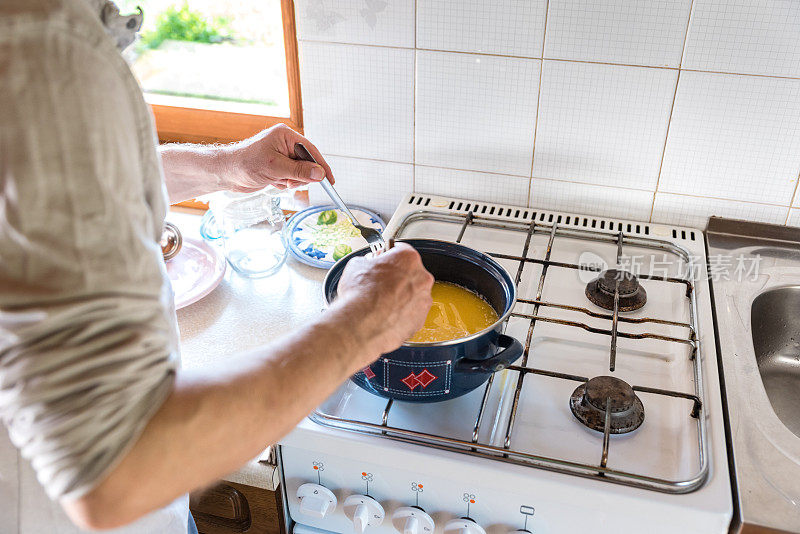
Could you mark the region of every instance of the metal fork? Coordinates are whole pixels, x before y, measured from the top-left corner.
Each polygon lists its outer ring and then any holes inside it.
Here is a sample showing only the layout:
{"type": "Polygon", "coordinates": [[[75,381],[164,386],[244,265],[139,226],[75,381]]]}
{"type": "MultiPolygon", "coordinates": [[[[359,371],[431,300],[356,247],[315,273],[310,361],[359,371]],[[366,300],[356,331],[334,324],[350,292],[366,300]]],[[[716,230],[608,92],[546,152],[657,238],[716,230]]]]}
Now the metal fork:
{"type": "MultiPolygon", "coordinates": [[[[362,226],[345,204],[332,185],[326,176],[320,183],[326,192],[338,208],[345,213],[352,223],[360,232],[362,236],[367,242],[373,255],[377,255],[387,249],[386,244],[380,232],[372,228],[362,226]]],[[[302,143],[296,143],[294,148],[295,158],[311,162],[317,163],[315,159],[302,143]]]]}

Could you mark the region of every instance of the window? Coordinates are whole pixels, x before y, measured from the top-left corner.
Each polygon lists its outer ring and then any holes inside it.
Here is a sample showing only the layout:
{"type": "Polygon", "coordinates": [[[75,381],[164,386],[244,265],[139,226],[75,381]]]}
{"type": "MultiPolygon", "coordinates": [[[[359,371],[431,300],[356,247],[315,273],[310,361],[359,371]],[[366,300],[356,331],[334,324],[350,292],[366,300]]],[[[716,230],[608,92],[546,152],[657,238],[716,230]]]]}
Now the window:
{"type": "Polygon", "coordinates": [[[139,39],[126,52],[134,72],[145,92],[146,98],[153,108],[160,140],[188,142],[229,142],[245,138],[277,122],[284,122],[302,132],[300,93],[293,0],[117,0],[122,13],[133,12],[140,5],[144,11],[144,20],[139,39]]]}

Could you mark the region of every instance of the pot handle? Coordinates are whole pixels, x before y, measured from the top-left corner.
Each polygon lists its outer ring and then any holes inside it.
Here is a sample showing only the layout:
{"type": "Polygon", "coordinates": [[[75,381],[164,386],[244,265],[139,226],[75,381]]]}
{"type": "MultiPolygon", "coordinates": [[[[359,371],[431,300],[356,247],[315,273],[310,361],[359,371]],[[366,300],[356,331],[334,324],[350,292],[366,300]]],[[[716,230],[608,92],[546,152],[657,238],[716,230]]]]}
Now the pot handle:
{"type": "Polygon", "coordinates": [[[506,368],[519,358],[523,352],[523,347],[521,343],[513,337],[503,334],[498,337],[498,345],[502,350],[491,357],[486,359],[462,359],[457,361],[455,366],[457,371],[466,371],[492,373],[500,371],[506,368]]]}

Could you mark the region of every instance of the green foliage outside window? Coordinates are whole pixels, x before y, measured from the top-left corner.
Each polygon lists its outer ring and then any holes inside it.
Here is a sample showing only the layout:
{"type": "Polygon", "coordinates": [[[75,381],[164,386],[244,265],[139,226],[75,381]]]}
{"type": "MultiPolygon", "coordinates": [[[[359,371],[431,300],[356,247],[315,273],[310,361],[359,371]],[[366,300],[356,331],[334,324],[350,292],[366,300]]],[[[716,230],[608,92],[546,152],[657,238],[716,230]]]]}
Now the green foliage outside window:
{"type": "Polygon", "coordinates": [[[166,40],[173,40],[206,43],[217,43],[234,38],[230,29],[230,20],[226,17],[221,16],[210,18],[204,16],[190,9],[187,1],[180,6],[171,6],[158,15],[155,29],[144,33],[141,37],[141,44],[146,48],[153,49],[158,47],[166,40]]]}

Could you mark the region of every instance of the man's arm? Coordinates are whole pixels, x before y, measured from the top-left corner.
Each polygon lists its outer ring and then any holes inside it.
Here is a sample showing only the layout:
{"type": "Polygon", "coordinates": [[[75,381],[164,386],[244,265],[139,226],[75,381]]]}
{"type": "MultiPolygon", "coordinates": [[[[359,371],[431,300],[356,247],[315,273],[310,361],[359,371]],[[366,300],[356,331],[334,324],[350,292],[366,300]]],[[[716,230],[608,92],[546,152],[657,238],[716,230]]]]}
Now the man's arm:
{"type": "Polygon", "coordinates": [[[430,306],[432,277],[423,267],[418,254],[405,244],[400,245],[373,260],[359,260],[348,266],[340,285],[341,297],[320,319],[269,345],[248,353],[232,357],[222,365],[196,372],[179,372],[173,392],[150,421],[137,443],[103,482],[79,500],[61,502],[69,516],[79,525],[95,529],[112,528],[126,524],[170,502],[182,494],[209,483],[235,470],[269,444],[277,441],[352,374],[376,359],[380,354],[394,349],[421,326],[430,306]]]}
{"type": "Polygon", "coordinates": [[[159,147],[170,202],[175,203],[222,190],[245,192],[257,191],[272,184],[279,189],[293,188],[322,180],[326,175],[333,183],[333,173],[316,147],[301,135],[282,123],[243,141],[228,145],[167,144],[159,147]],[[301,141],[312,153],[320,165],[300,160],[293,159],[294,144],[301,141]]]}

